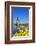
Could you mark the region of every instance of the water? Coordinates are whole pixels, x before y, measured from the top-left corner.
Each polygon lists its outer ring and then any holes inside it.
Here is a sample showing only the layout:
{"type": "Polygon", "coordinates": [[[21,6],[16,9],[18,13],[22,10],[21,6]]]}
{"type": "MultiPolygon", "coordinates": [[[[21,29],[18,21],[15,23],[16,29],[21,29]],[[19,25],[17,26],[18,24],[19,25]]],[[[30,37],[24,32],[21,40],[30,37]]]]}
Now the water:
{"type": "Polygon", "coordinates": [[[16,25],[13,25],[13,33],[17,32],[17,30],[16,25]]]}
{"type": "MultiPolygon", "coordinates": [[[[14,26],[13,24],[13,34],[18,31],[15,24],[14,26]]],[[[21,25],[20,30],[26,30],[26,26],[22,27],[21,25]]]]}

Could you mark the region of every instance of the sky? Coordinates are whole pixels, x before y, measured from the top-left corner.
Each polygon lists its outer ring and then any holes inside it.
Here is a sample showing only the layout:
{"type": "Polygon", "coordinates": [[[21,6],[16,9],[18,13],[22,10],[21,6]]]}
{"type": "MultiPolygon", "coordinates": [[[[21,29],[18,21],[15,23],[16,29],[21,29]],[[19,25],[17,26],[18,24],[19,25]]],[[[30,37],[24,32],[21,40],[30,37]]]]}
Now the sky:
{"type": "Polygon", "coordinates": [[[11,15],[13,15],[13,23],[16,23],[17,16],[21,24],[23,23],[24,24],[29,23],[29,8],[25,7],[12,7],[11,10],[11,15]]]}

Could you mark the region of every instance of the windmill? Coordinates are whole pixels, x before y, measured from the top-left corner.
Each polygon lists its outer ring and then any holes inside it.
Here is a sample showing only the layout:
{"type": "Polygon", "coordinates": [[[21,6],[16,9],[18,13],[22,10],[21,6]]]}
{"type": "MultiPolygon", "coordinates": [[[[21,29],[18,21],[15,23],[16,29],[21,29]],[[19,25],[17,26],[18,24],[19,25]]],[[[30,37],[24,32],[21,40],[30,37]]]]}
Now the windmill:
{"type": "Polygon", "coordinates": [[[16,23],[16,27],[18,31],[20,28],[20,22],[17,16],[16,23]]]}

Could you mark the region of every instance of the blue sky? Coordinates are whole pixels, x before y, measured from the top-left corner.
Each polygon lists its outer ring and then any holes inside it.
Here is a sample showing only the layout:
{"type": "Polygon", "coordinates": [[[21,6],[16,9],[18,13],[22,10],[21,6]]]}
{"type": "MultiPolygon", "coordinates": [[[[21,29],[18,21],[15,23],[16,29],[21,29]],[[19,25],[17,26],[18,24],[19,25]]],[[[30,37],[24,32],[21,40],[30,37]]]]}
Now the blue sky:
{"type": "Polygon", "coordinates": [[[11,12],[13,13],[11,13],[13,16],[13,23],[16,23],[17,16],[20,21],[20,23],[25,23],[23,24],[28,23],[29,23],[29,8],[23,7],[12,7],[11,12]]]}

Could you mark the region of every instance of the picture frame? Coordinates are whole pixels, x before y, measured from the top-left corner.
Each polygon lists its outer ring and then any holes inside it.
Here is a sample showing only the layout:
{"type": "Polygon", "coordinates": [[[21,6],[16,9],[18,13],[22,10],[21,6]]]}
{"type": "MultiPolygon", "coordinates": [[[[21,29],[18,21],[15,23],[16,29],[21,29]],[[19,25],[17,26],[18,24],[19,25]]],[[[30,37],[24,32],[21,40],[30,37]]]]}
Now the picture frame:
{"type": "MultiPolygon", "coordinates": [[[[33,42],[34,43],[35,42],[35,3],[32,3],[32,2],[12,2],[12,1],[7,1],[5,2],[5,44],[13,44],[13,43],[16,44],[16,43],[32,43],[33,42]],[[15,14],[16,10],[13,9],[18,9],[21,12],[21,9],[23,10],[25,6],[25,11],[27,8],[30,8],[30,5],[32,10],[30,11],[29,18],[31,18],[31,19],[29,19],[30,21],[29,21],[29,28],[31,30],[31,38],[30,37],[28,38],[27,37],[25,38],[23,37],[23,38],[21,38],[22,36],[21,37],[20,36],[15,38],[11,39],[11,35],[13,35],[13,32],[11,33],[11,29],[13,31],[12,29],[15,29],[13,28],[13,17],[10,17],[10,16],[15,16],[15,15],[11,15],[11,14],[15,14]],[[11,7],[13,7],[12,12],[11,12],[11,7]],[[18,8],[15,8],[15,7],[18,7],[18,8]],[[12,25],[11,27],[10,25],[12,25]],[[21,8],[21,7],[23,7],[21,8]],[[10,14],[10,13],[12,13],[10,14]],[[10,23],[10,22],[12,22],[10,23]],[[30,24],[30,23],[32,23],[30,24]],[[14,12],[15,11],[15,12],[14,12]],[[13,12],[13,13],[12,12],[13,12]],[[12,20],[12,21],[11,20],[12,20]],[[10,40],[11,39],[11,40],[10,40]],[[29,40],[28,40],[29,39],[29,40]]],[[[28,12],[28,10],[25,12],[23,14],[25,13],[28,14],[28,13],[26,13],[26,12],[28,12]]],[[[24,15],[25,18],[24,19],[28,17],[25,17],[25,15],[24,15]]],[[[20,13],[18,13],[19,15],[20,13]]],[[[23,26],[24,24],[22,24],[23,26]]],[[[20,20],[21,21],[21,19],[20,20]]],[[[24,20],[24,21],[26,21],[24,20]]],[[[23,12],[23,11],[22,11],[23,12]]],[[[22,13],[21,13],[22,14],[22,13]]],[[[18,15],[17,15],[18,16],[18,15]]],[[[16,18],[15,18],[16,19],[16,18]]],[[[27,20],[27,19],[26,19],[27,20]]],[[[15,21],[15,20],[14,20],[15,21]]],[[[23,20],[22,20],[23,21],[23,20]]],[[[21,24],[20,24],[21,25],[21,24]]],[[[13,37],[13,36],[12,36],[13,37]]]]}

